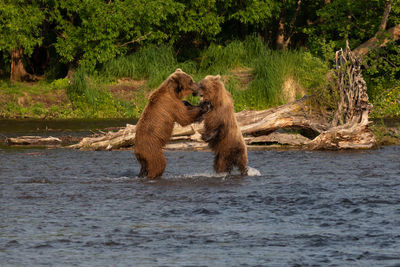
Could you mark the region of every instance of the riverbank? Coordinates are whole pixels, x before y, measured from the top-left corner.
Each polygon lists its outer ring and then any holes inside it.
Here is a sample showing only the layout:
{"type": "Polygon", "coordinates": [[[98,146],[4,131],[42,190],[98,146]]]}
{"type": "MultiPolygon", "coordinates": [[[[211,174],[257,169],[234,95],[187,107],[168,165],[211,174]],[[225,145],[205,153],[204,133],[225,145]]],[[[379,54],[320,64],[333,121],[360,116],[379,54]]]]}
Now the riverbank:
{"type": "MultiPolygon", "coordinates": [[[[63,120],[34,120],[0,119],[0,146],[4,148],[31,147],[67,147],[81,142],[83,138],[91,138],[103,136],[107,133],[116,133],[121,130],[125,129],[126,125],[134,125],[137,121],[133,119],[85,119],[63,120]],[[23,145],[14,145],[7,141],[11,138],[23,136],[39,136],[45,138],[50,136],[60,139],[60,142],[49,144],[34,145],[26,143],[23,145]]],[[[378,147],[390,145],[400,145],[400,118],[395,118],[383,120],[373,120],[370,128],[375,135],[378,147]]],[[[249,150],[270,149],[302,149],[301,144],[295,142],[301,142],[301,135],[297,132],[290,132],[282,133],[289,136],[270,136],[270,139],[265,139],[263,142],[255,140],[251,143],[249,138],[247,141],[249,150]],[[292,144],[286,143],[279,143],[277,138],[287,138],[284,140],[291,140],[292,144]]],[[[196,138],[194,130],[179,130],[167,145],[166,150],[202,150],[207,149],[207,145],[196,138]]],[[[131,146],[117,148],[121,150],[131,149],[131,146]]]]}
{"type": "MultiPolygon", "coordinates": [[[[152,46],[144,47],[129,55],[116,58],[105,63],[94,71],[88,71],[81,67],[72,71],[61,78],[48,77],[36,82],[17,82],[11,83],[8,79],[0,80],[0,118],[33,119],[53,120],[58,119],[109,119],[120,118],[124,119],[139,118],[147,102],[148,96],[167,77],[178,67],[192,76],[196,82],[208,75],[221,75],[226,87],[235,99],[235,112],[246,110],[263,110],[290,102],[307,95],[312,95],[317,104],[329,110],[336,107],[337,93],[330,88],[331,82],[327,75],[332,69],[331,62],[317,57],[306,51],[281,51],[273,50],[266,46],[260,38],[253,37],[242,41],[232,41],[224,46],[212,45],[202,50],[198,57],[179,62],[172,46],[152,46]]],[[[400,87],[394,82],[376,82],[373,75],[368,71],[363,71],[363,77],[367,81],[369,100],[374,106],[370,117],[375,119],[395,116],[400,117],[400,87]]],[[[190,101],[197,103],[200,99],[192,97],[190,101]]]]}

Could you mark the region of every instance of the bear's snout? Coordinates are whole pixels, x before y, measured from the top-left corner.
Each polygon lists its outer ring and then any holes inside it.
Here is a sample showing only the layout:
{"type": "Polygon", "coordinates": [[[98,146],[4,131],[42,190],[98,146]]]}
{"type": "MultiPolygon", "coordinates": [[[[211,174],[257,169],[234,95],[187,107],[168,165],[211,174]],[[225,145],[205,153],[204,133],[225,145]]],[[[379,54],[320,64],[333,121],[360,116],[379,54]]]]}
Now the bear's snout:
{"type": "Polygon", "coordinates": [[[193,90],[192,94],[193,96],[197,96],[201,94],[200,90],[201,88],[200,84],[198,83],[193,83],[192,88],[192,92],[193,90]]]}

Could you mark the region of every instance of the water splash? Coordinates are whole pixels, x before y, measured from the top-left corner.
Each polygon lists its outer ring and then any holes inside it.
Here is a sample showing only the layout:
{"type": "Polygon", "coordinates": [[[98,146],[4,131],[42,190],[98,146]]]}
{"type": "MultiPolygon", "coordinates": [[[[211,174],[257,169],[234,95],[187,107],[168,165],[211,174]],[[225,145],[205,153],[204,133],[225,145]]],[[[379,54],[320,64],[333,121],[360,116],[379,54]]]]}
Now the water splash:
{"type": "Polygon", "coordinates": [[[248,176],[261,176],[261,172],[258,170],[249,166],[248,167],[248,176]]]}

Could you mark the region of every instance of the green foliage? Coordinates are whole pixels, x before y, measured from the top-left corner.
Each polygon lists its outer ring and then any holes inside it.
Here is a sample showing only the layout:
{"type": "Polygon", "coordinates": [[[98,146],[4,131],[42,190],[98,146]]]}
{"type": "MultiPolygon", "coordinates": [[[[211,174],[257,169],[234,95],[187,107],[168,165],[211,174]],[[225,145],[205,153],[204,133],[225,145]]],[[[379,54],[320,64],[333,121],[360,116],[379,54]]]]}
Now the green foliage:
{"type": "Polygon", "coordinates": [[[238,67],[246,67],[252,69],[253,80],[246,91],[241,90],[240,85],[234,78],[230,78],[225,85],[235,99],[235,109],[238,111],[245,109],[263,109],[283,104],[285,100],[282,96],[282,90],[283,84],[288,78],[292,79],[296,82],[310,94],[327,90],[328,85],[326,79],[326,75],[329,69],[326,63],[308,53],[297,51],[276,51],[269,49],[256,35],[248,38],[243,42],[235,41],[230,43],[225,46],[217,45],[212,45],[203,52],[199,68],[199,76],[210,74],[214,75],[218,74],[231,76],[231,71],[238,67]]]}
{"type": "Polygon", "coordinates": [[[227,14],[227,20],[235,20],[240,22],[246,25],[265,25],[267,21],[275,15],[279,9],[279,1],[267,0],[254,0],[238,1],[228,0],[226,1],[221,1],[222,10],[226,10],[227,14]]]}
{"type": "Polygon", "coordinates": [[[220,74],[225,74],[229,70],[240,65],[242,56],[245,51],[242,43],[238,41],[233,42],[224,47],[220,45],[212,44],[205,50],[201,57],[201,61],[199,67],[199,73],[220,74]]]}
{"type": "MultiPolygon", "coordinates": [[[[47,0],[4,0],[0,4],[0,74],[6,76],[10,70],[10,53],[12,49],[23,48],[27,71],[40,69],[40,76],[43,72],[49,77],[65,77],[67,71],[76,69],[76,80],[69,86],[66,79],[45,82],[37,86],[49,90],[59,90],[68,86],[68,95],[75,107],[62,109],[63,116],[79,116],[80,112],[92,116],[108,116],[112,114],[139,114],[144,104],[113,100],[103,85],[120,77],[147,80],[145,86],[138,91],[136,98],[145,100],[150,90],[155,88],[178,66],[198,80],[208,74],[220,74],[226,77],[226,86],[235,97],[237,110],[245,108],[265,108],[282,103],[281,91],[283,82],[290,77],[308,92],[318,96],[319,103],[329,107],[336,97],[330,89],[325,75],[328,64],[333,59],[335,50],[343,48],[348,38],[352,49],[377,34],[387,0],[365,0],[361,1],[343,0],[328,1],[323,0],[309,1],[285,0],[246,0],[240,1],[220,0],[117,0],[113,1],[95,0],[47,0]],[[254,77],[247,91],[240,91],[241,82],[231,73],[237,68],[250,68],[254,77]],[[275,45],[278,26],[283,26],[285,38],[290,39],[289,51],[282,52],[270,50],[265,44],[275,45]],[[47,55],[46,62],[40,61],[37,48],[41,48],[47,55]],[[109,107],[109,115],[101,114],[94,109],[109,107]],[[295,51],[300,48],[311,53],[295,51]]],[[[399,43],[392,42],[382,49],[371,51],[365,62],[364,76],[367,82],[370,98],[376,106],[383,105],[383,99],[393,90],[399,87],[399,43]]],[[[400,24],[400,1],[393,1],[387,28],[400,24]]],[[[7,91],[14,91],[15,95],[22,94],[24,89],[19,85],[9,85],[7,91]]],[[[378,116],[396,111],[386,107],[378,116]]],[[[36,106],[36,114],[44,107],[36,106]]],[[[27,114],[35,113],[32,107],[27,114]]]]}
{"type": "Polygon", "coordinates": [[[165,21],[165,32],[169,33],[171,42],[174,42],[178,40],[180,34],[191,33],[195,33],[196,37],[203,37],[207,39],[211,39],[221,31],[221,24],[225,19],[218,12],[216,4],[216,0],[203,0],[197,1],[181,0],[176,2],[176,9],[177,11],[174,17],[170,16],[168,21],[165,21]]]}
{"type": "MultiPolygon", "coordinates": [[[[72,83],[68,88],[68,95],[73,105],[71,117],[88,118],[106,118],[129,117],[134,117],[138,118],[146,103],[145,101],[138,103],[136,98],[134,103],[128,103],[114,98],[110,92],[105,89],[101,79],[96,80],[97,76],[89,76],[84,68],[79,68],[74,74],[72,83]]],[[[139,97],[142,101],[144,99],[139,97]]]]}
{"type": "Polygon", "coordinates": [[[356,47],[364,40],[371,38],[377,31],[386,1],[380,0],[352,1],[353,0],[335,0],[331,4],[325,5],[316,12],[323,22],[317,25],[312,28],[313,32],[308,32],[319,42],[329,43],[329,41],[334,41],[336,45],[336,49],[345,47],[345,41],[348,40],[352,47],[356,47]],[[382,11],[377,16],[377,10],[382,11]],[[321,31],[325,34],[320,35],[321,31]],[[317,38],[318,34],[321,37],[317,38]]]}
{"type": "Polygon", "coordinates": [[[99,75],[107,77],[110,79],[114,77],[128,77],[139,80],[147,79],[149,88],[155,88],[169,75],[179,67],[188,72],[193,72],[193,65],[189,62],[182,64],[178,64],[171,45],[162,45],[158,46],[154,45],[150,45],[142,48],[138,51],[128,56],[122,56],[105,63],[102,69],[100,70],[99,75]]]}
{"type": "Polygon", "coordinates": [[[162,40],[168,36],[156,29],[167,19],[167,16],[175,14],[176,10],[174,1],[154,0],[149,1],[145,0],[109,1],[94,0],[86,1],[68,0],[66,1],[55,1],[56,12],[55,19],[58,25],[57,28],[62,34],[58,36],[55,46],[62,60],[67,63],[75,60],[79,60],[80,64],[89,71],[93,71],[97,64],[106,62],[114,58],[119,55],[126,53],[128,46],[142,40],[162,40]]]}
{"type": "MultiPolygon", "coordinates": [[[[348,39],[352,50],[362,43],[373,37],[377,33],[387,1],[385,0],[366,0],[362,1],[342,0],[335,0],[328,4],[322,4],[321,1],[314,1],[313,5],[315,5],[313,11],[318,17],[315,19],[316,23],[301,26],[301,31],[308,35],[308,47],[311,51],[327,60],[332,60],[332,52],[341,48],[345,48],[345,43],[348,39]]],[[[393,1],[392,8],[388,22],[388,28],[400,23],[400,1],[393,1]]]]}
{"type": "Polygon", "coordinates": [[[375,89],[369,91],[369,95],[374,99],[376,94],[380,94],[385,88],[392,87],[400,84],[400,41],[396,42],[391,42],[387,43],[385,47],[375,49],[369,52],[367,56],[364,60],[365,69],[363,73],[368,86],[375,89]]]}
{"type": "Polygon", "coordinates": [[[370,127],[370,128],[373,132],[376,138],[377,144],[378,146],[391,145],[400,145],[400,127],[389,127],[385,124],[384,120],[378,121],[380,120],[376,120],[370,127]]]}
{"type": "Polygon", "coordinates": [[[34,46],[42,44],[42,38],[40,35],[41,31],[40,27],[44,18],[44,14],[41,9],[37,1],[30,2],[19,0],[7,0],[0,3],[0,50],[9,53],[14,49],[21,47],[23,47],[25,53],[29,55],[33,52],[34,46]]]}
{"type": "Polygon", "coordinates": [[[393,41],[388,43],[383,47],[372,50],[368,54],[364,59],[364,69],[363,73],[368,87],[368,94],[374,106],[372,116],[377,117],[389,117],[400,116],[400,56],[399,58],[400,50],[400,41],[394,42],[393,41]]]}
{"type": "Polygon", "coordinates": [[[53,90],[62,89],[67,88],[69,85],[69,79],[67,78],[63,78],[61,79],[57,79],[51,82],[50,85],[53,90]]]}
{"type": "Polygon", "coordinates": [[[373,108],[372,117],[376,118],[393,117],[400,117],[400,85],[395,87],[383,90],[379,94],[375,95],[373,102],[374,107],[373,108]]]}
{"type": "MultiPolygon", "coordinates": [[[[119,57],[108,62],[96,73],[88,72],[82,67],[76,70],[69,86],[67,79],[59,79],[49,83],[39,83],[36,92],[45,92],[67,88],[67,93],[70,104],[58,109],[54,107],[30,106],[17,112],[17,107],[9,105],[7,113],[15,112],[29,116],[35,116],[42,112],[42,116],[48,116],[76,118],[90,118],[139,117],[147,102],[148,95],[169,75],[179,67],[193,76],[196,81],[203,79],[205,75],[214,75],[221,74],[226,87],[234,97],[236,112],[245,109],[263,109],[282,104],[285,100],[282,96],[283,83],[288,79],[295,81],[299,86],[309,93],[319,92],[325,90],[326,84],[325,78],[328,67],[325,63],[307,52],[295,51],[275,51],[270,49],[255,35],[242,42],[238,41],[231,42],[224,46],[213,45],[204,51],[198,63],[192,61],[178,62],[171,46],[159,46],[151,45],[141,49],[131,55],[119,57]],[[146,80],[145,84],[135,89],[130,100],[121,100],[112,95],[107,85],[123,77],[128,77],[138,80],[146,80]],[[236,75],[238,70],[249,72],[253,79],[246,81],[249,89],[243,90],[242,83],[236,75]]],[[[5,83],[3,87],[9,93],[18,91],[22,95],[27,88],[23,86],[13,85],[5,83]]],[[[199,103],[199,97],[188,97],[193,104],[199,103]]]]}

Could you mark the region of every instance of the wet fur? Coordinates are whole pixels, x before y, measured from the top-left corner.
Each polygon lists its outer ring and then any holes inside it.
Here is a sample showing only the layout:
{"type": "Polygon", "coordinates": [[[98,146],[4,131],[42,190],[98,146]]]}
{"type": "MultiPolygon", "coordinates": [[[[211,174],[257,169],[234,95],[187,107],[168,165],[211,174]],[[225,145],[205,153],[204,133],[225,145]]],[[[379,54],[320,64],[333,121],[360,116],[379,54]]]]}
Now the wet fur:
{"type": "Polygon", "coordinates": [[[136,126],[136,132],[134,153],[141,166],[139,177],[158,178],[162,176],[166,166],[166,161],[162,149],[167,143],[171,136],[174,124],[176,122],[183,126],[189,125],[195,121],[199,121],[204,113],[208,111],[206,103],[196,107],[189,105],[188,107],[182,100],[183,97],[191,94],[197,87],[191,76],[178,69],[174,73],[169,76],[151,95],[147,104],[136,126]]]}
{"type": "Polygon", "coordinates": [[[234,114],[233,99],[231,95],[225,88],[219,76],[206,76],[203,80],[199,82],[199,93],[203,95],[204,101],[210,101],[213,110],[204,115],[204,131],[202,135],[202,139],[207,142],[209,146],[215,153],[214,164],[214,169],[217,173],[226,172],[230,173],[235,165],[243,176],[247,174],[247,148],[234,114]]]}

